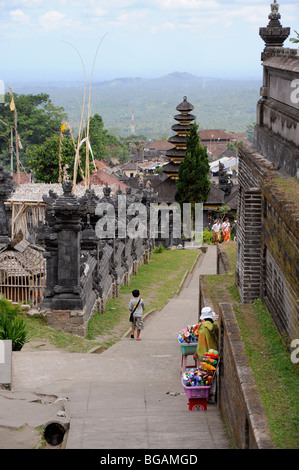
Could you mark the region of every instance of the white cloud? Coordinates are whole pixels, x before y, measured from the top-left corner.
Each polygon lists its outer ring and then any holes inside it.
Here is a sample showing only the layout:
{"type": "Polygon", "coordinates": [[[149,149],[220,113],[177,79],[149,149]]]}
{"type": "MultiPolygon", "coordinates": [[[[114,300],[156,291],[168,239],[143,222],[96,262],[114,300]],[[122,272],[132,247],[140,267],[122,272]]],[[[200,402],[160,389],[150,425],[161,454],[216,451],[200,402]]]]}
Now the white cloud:
{"type": "Polygon", "coordinates": [[[39,17],[39,23],[45,32],[50,32],[55,30],[62,29],[72,28],[74,29],[80,27],[80,22],[73,20],[63,13],[52,10],[54,11],[49,11],[39,17]]]}
{"type": "Polygon", "coordinates": [[[12,21],[21,23],[26,24],[30,22],[30,19],[22,10],[18,9],[16,10],[10,11],[10,16],[12,20],[12,21]]]}
{"type": "Polygon", "coordinates": [[[215,0],[208,0],[210,1],[202,0],[154,0],[153,4],[155,4],[157,8],[165,10],[183,10],[188,11],[192,10],[201,11],[206,11],[207,9],[212,10],[222,8],[220,4],[215,0]]]}
{"type": "Polygon", "coordinates": [[[125,11],[121,12],[117,19],[119,22],[128,23],[134,23],[136,22],[137,24],[141,21],[145,20],[148,16],[148,12],[145,10],[135,10],[131,11],[125,11]]]}
{"type": "Polygon", "coordinates": [[[48,32],[60,28],[64,19],[65,19],[66,15],[56,11],[48,11],[39,18],[39,22],[43,29],[48,32]]]}
{"type": "Polygon", "coordinates": [[[107,15],[107,10],[103,9],[100,7],[95,7],[93,11],[93,14],[97,17],[105,17],[103,16],[107,15]]]}

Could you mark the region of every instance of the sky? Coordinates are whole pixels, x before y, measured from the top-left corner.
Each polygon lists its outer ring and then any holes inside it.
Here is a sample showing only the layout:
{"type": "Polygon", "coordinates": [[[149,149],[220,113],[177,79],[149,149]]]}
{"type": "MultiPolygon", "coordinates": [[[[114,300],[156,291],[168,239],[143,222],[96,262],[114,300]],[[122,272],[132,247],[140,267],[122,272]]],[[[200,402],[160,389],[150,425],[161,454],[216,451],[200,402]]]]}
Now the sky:
{"type": "MultiPolygon", "coordinates": [[[[259,27],[267,26],[271,0],[100,0],[0,0],[0,25],[1,57],[0,78],[5,84],[17,82],[82,81],[86,73],[87,81],[100,81],[123,77],[135,77],[156,78],[176,71],[189,73],[199,76],[227,78],[260,78],[262,73],[260,59],[264,44],[259,35],[259,27]]],[[[295,35],[294,30],[299,31],[299,0],[280,0],[281,24],[291,28],[291,38],[295,35]]],[[[297,47],[287,40],[284,47],[297,47]]]]}

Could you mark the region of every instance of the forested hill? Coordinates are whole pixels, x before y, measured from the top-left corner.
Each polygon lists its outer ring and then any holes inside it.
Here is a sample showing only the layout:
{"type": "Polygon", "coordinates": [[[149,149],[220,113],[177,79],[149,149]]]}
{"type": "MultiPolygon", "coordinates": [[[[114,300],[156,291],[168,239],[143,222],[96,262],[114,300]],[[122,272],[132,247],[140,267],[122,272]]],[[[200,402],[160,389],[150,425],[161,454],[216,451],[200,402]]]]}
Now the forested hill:
{"type": "MultiPolygon", "coordinates": [[[[261,84],[259,80],[231,80],[215,78],[199,77],[189,74],[176,72],[163,77],[154,79],[136,78],[121,78],[92,84],[92,102],[91,116],[97,113],[102,116],[105,128],[115,135],[126,137],[130,135],[132,110],[134,108],[135,131],[137,135],[144,135],[148,138],[156,139],[164,136],[168,137],[173,134],[171,127],[175,122],[176,106],[187,96],[188,101],[193,104],[197,123],[200,129],[223,129],[234,132],[245,132],[247,126],[256,121],[256,105],[259,98],[259,91],[261,84]]],[[[42,85],[15,85],[15,93],[38,93],[43,92],[49,94],[52,101],[56,106],[63,106],[68,115],[70,125],[76,130],[80,120],[83,97],[83,84],[77,83],[46,83],[42,85]]],[[[86,99],[86,108],[88,102],[89,84],[87,82],[86,99]]]]}

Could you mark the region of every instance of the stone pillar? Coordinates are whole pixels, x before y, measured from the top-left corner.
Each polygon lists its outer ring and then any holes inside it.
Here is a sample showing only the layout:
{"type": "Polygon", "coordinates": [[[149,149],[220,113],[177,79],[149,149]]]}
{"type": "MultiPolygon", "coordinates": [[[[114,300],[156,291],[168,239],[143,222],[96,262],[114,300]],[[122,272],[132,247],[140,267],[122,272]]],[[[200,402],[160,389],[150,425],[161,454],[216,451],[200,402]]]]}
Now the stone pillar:
{"type": "Polygon", "coordinates": [[[64,191],[62,196],[53,195],[49,198],[43,197],[47,203],[46,220],[46,226],[40,229],[40,237],[45,243],[47,262],[47,286],[44,300],[41,305],[42,309],[48,309],[47,316],[49,324],[59,329],[80,335],[85,335],[87,323],[96,300],[96,296],[92,288],[92,278],[95,267],[95,260],[90,257],[82,274],[80,264],[81,254],[82,218],[86,211],[87,197],[79,198],[72,193],[72,182],[64,181],[62,185],[64,191]]]}

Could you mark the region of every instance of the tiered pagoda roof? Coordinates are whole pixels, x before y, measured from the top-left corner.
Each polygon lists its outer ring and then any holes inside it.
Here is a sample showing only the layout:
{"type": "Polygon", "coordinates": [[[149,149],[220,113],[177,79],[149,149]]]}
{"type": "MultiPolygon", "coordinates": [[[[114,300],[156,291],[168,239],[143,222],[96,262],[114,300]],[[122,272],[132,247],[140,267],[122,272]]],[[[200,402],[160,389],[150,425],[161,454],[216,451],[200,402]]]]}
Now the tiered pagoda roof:
{"type": "Polygon", "coordinates": [[[167,141],[175,146],[166,152],[166,156],[170,158],[171,162],[167,165],[164,166],[163,171],[171,178],[178,179],[178,173],[179,165],[183,160],[185,156],[187,147],[186,146],[186,136],[190,132],[190,128],[192,121],[197,117],[189,113],[194,109],[194,106],[187,101],[187,97],[185,96],[180,104],[175,108],[180,114],[175,115],[174,118],[179,123],[172,126],[172,130],[177,133],[167,141]]]}

